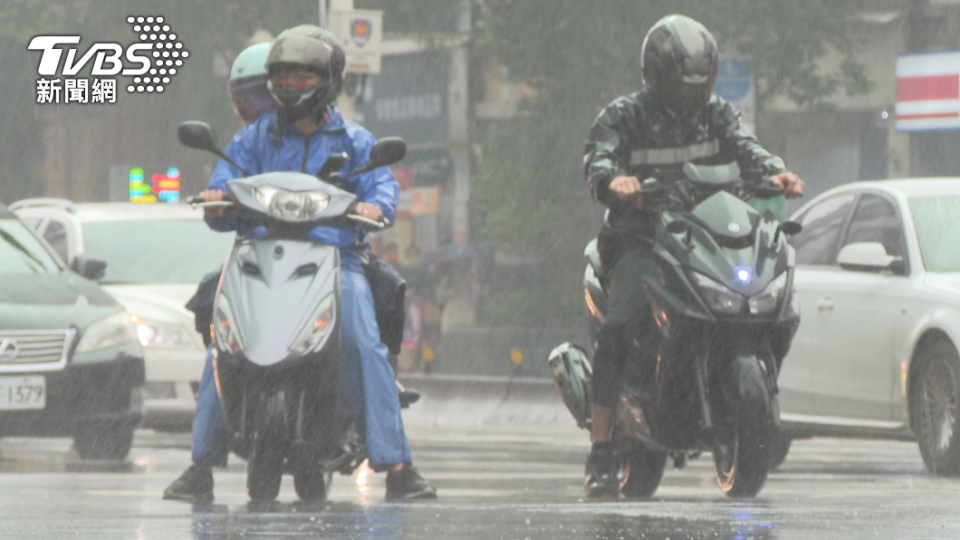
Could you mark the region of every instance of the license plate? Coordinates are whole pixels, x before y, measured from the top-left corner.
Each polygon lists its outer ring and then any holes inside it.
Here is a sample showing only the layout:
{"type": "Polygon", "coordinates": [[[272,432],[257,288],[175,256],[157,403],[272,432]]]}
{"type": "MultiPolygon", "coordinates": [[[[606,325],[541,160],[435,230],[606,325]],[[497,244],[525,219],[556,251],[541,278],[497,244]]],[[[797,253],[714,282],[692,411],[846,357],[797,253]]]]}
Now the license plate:
{"type": "Polygon", "coordinates": [[[17,410],[44,409],[46,404],[46,391],[45,378],[41,376],[25,376],[23,377],[0,377],[0,410],[17,410]]]}

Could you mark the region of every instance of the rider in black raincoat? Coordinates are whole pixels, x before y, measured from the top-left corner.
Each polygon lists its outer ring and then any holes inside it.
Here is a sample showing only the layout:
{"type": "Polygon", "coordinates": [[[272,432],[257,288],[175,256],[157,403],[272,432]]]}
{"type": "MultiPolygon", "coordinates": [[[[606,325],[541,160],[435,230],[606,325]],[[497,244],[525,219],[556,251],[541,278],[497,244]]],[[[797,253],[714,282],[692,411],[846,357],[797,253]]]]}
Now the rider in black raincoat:
{"type": "Polygon", "coordinates": [[[754,135],[742,124],[739,110],[713,93],[718,64],[718,46],[705,26],[685,16],[673,15],[659,21],[649,30],[642,47],[643,90],[619,98],[607,106],[595,120],[586,143],[584,162],[586,181],[593,197],[608,207],[610,211],[598,238],[603,280],[610,300],[606,321],[598,334],[593,370],[592,449],[587,461],[585,485],[587,497],[618,497],[619,491],[610,441],[611,409],[618,392],[623,365],[634,337],[648,361],[657,349],[657,334],[639,277],[642,269],[653,263],[650,245],[657,214],[644,208],[639,183],[660,169],[676,168],[687,162],[710,165],[738,162],[742,169],[762,169],[788,198],[801,195],[804,183],[795,175],[787,171],[782,160],[762,148],[754,135]]]}

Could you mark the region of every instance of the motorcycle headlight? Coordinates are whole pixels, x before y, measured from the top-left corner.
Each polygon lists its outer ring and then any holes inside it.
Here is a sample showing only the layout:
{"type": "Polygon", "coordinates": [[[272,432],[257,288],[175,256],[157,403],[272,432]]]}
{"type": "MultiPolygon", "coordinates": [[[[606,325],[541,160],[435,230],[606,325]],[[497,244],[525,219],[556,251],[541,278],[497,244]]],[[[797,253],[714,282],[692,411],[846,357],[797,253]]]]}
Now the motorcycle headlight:
{"type": "Polygon", "coordinates": [[[174,325],[162,324],[147,320],[134,314],[131,319],[135,329],[137,337],[141,345],[145,347],[172,348],[194,348],[194,342],[190,339],[189,332],[183,327],[179,325],[174,325]]]}
{"type": "Polygon", "coordinates": [[[292,192],[268,185],[258,187],[255,191],[255,197],[262,207],[275,219],[291,222],[305,222],[315,220],[329,206],[330,200],[328,194],[318,191],[292,192]]]}
{"type": "Polygon", "coordinates": [[[81,339],[76,348],[76,352],[84,352],[102,349],[113,346],[137,342],[137,336],[129,315],[125,312],[121,312],[103,319],[92,324],[86,328],[81,339]]]}
{"type": "Polygon", "coordinates": [[[752,297],[748,301],[749,312],[754,315],[761,315],[768,314],[774,311],[779,304],[780,299],[784,296],[787,280],[787,273],[783,272],[775,279],[760,293],[752,297]]]}
{"type": "Polygon", "coordinates": [[[329,294],[320,302],[318,307],[308,320],[307,324],[303,327],[295,340],[288,350],[302,355],[313,349],[324,340],[330,329],[333,325],[334,310],[333,293],[329,294]]]}
{"type": "Polygon", "coordinates": [[[738,314],[742,312],[743,306],[746,298],[715,281],[701,274],[694,272],[689,272],[692,278],[707,305],[712,311],[723,314],[738,314]]]}
{"type": "Polygon", "coordinates": [[[215,332],[218,342],[221,347],[234,353],[239,352],[243,347],[243,343],[229,302],[226,297],[221,295],[217,303],[214,324],[215,332]]]}

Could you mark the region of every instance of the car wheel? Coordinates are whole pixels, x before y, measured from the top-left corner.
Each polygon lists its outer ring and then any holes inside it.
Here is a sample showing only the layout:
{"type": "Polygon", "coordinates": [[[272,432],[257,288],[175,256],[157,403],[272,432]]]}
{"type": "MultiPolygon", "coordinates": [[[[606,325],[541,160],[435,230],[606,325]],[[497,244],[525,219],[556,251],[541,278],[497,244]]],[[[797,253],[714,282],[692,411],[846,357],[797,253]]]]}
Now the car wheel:
{"type": "Polygon", "coordinates": [[[958,424],[960,417],[960,361],[956,348],[948,342],[940,341],[923,350],[918,358],[920,365],[910,397],[913,428],[918,440],[921,455],[928,469],[937,476],[955,476],[960,474],[960,430],[958,424]]]}
{"type": "Polygon", "coordinates": [[[86,427],[74,436],[75,445],[78,453],[82,459],[99,460],[124,460],[129,453],[132,446],[134,434],[134,427],[125,425],[107,424],[99,424],[92,426],[86,427]]]}

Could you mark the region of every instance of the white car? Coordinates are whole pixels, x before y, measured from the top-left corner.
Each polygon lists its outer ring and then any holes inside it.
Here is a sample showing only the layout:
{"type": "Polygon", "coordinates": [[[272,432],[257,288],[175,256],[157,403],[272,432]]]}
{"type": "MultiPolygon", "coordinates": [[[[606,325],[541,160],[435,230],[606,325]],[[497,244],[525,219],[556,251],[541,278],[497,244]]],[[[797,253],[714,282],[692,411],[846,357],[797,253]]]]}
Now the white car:
{"type": "Polygon", "coordinates": [[[215,233],[202,220],[202,211],[183,204],[79,203],[56,199],[28,199],[13,204],[9,207],[42,235],[67,264],[80,254],[106,259],[108,269],[99,283],[133,315],[138,336],[144,351],[146,378],[143,426],[164,430],[190,430],[195,407],[195,391],[199,382],[206,353],[202,338],[195,329],[194,315],[183,307],[196,291],[198,282],[206,274],[220,268],[232,243],[233,234],[215,233]]]}
{"type": "Polygon", "coordinates": [[[802,207],[792,219],[802,224],[804,230],[793,238],[797,265],[795,284],[801,304],[801,324],[779,375],[781,415],[786,436],[780,442],[778,463],[786,456],[790,438],[820,435],[917,439],[925,465],[936,475],[960,475],[960,263],[960,178],[857,182],[829,190],[802,207]]]}

